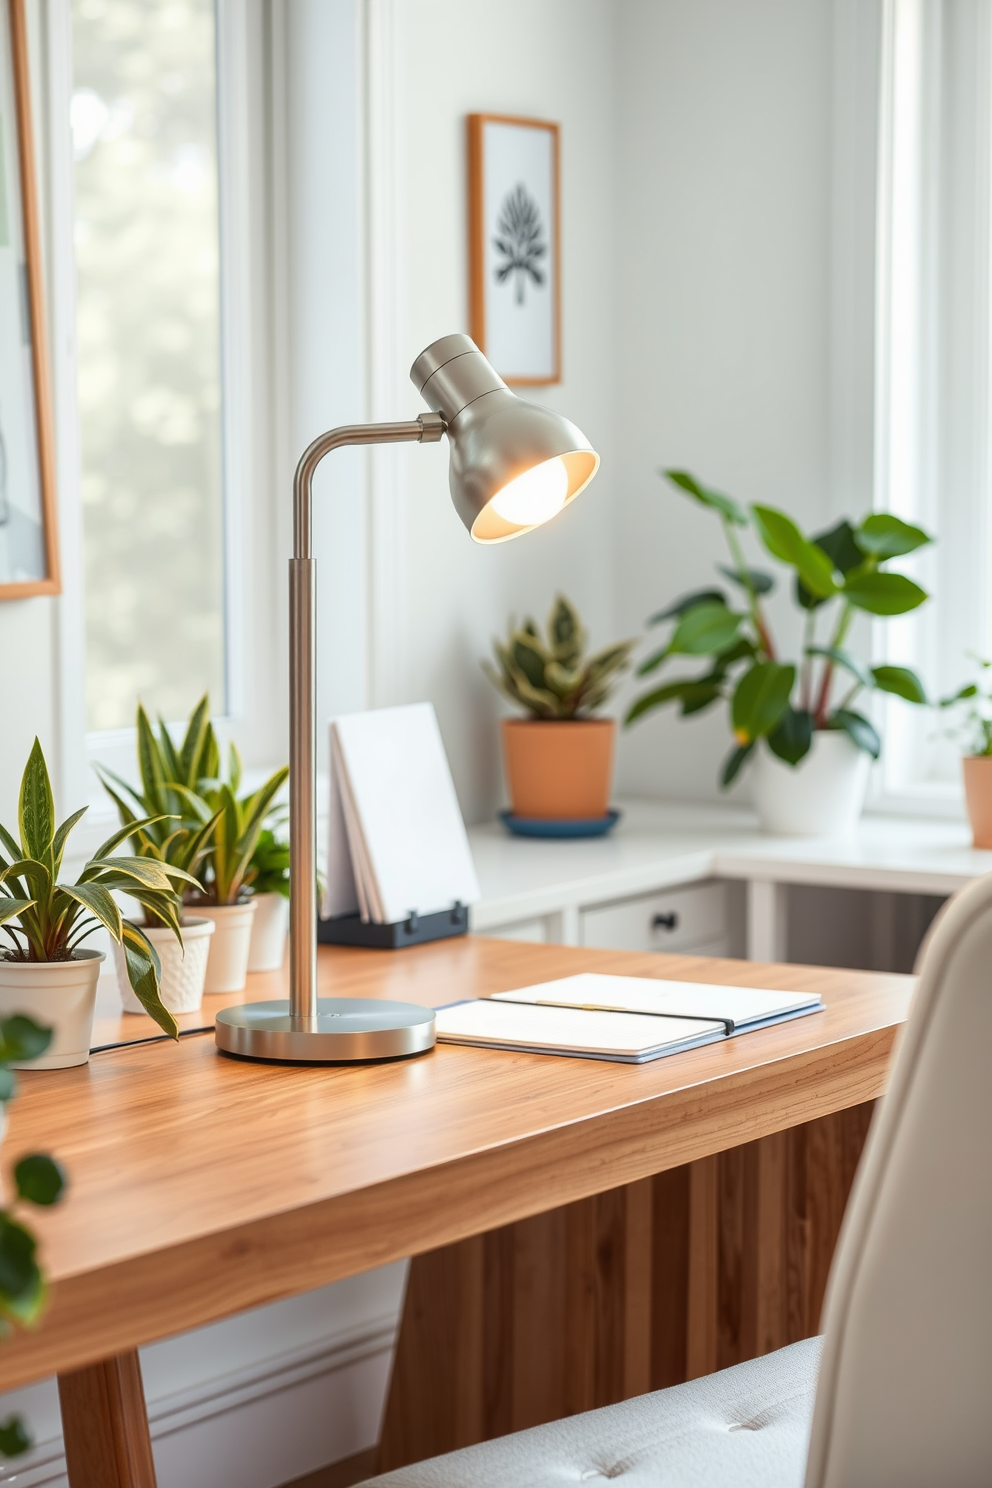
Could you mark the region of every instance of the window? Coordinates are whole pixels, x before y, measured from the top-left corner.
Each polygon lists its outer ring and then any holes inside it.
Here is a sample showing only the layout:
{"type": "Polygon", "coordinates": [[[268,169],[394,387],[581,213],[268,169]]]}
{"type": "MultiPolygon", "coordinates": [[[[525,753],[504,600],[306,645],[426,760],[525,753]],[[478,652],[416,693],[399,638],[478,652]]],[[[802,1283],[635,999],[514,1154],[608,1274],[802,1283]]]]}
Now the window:
{"type": "MultiPolygon", "coordinates": [[[[883,31],[878,262],[876,482],[877,504],[927,528],[938,541],[904,565],[935,597],[918,612],[878,628],[885,659],[917,667],[932,698],[947,695],[971,675],[970,655],[992,656],[992,524],[989,519],[992,496],[992,296],[992,6],[988,0],[950,4],[935,0],[886,0],[883,31]]],[[[891,701],[885,705],[884,793],[893,804],[920,806],[953,802],[960,794],[959,750],[935,715],[891,701]]]]}
{"type": "Polygon", "coordinates": [[[226,628],[217,108],[217,30],[213,0],[72,0],[73,92],[71,117],[75,160],[75,248],[77,279],[77,346],[85,545],[86,713],[90,732],[130,728],[137,698],[169,719],[184,718],[202,691],[210,691],[215,712],[224,712],[226,697],[226,628]]]}

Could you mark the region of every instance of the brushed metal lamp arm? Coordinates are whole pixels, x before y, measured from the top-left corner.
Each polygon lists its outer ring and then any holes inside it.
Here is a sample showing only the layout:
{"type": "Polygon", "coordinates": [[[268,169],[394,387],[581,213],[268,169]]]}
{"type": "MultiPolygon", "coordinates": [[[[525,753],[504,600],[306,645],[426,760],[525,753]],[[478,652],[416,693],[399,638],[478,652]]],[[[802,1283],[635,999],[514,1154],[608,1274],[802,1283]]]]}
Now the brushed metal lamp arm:
{"type": "Polygon", "coordinates": [[[294,552],[290,564],[290,886],[290,1017],[301,1030],[312,1026],[317,1016],[316,781],[315,561],[312,555],[312,489],[315,472],[326,455],[341,447],[415,442],[430,443],[439,441],[448,425],[439,413],[427,412],[414,421],[342,426],[318,436],[301,456],[294,478],[294,552]]]}

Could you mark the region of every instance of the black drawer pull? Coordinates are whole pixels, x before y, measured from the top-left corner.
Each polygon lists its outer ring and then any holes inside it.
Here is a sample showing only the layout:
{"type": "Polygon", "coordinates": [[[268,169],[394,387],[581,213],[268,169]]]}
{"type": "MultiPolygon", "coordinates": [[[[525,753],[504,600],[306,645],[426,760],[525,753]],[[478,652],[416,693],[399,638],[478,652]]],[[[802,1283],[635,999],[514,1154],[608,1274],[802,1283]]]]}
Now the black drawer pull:
{"type": "Polygon", "coordinates": [[[656,914],[652,920],[652,928],[673,931],[677,929],[679,924],[679,916],[674,911],[666,914],[656,914]]]}

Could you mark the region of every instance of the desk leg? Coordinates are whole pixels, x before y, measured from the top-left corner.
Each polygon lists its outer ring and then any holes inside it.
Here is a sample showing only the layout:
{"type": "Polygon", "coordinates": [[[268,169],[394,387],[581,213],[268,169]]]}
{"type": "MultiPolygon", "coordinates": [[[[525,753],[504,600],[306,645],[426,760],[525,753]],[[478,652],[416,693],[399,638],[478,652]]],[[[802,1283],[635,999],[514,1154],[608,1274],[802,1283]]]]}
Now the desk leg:
{"type": "Polygon", "coordinates": [[[139,1358],[136,1350],[58,1377],[58,1384],[65,1450],[70,1488],[157,1488],[139,1358]]]}
{"type": "Polygon", "coordinates": [[[832,1253],[872,1110],[871,1102],[412,1259],[376,1469],[385,1472],[448,1451],[663,1387],[760,1355],[816,1332],[832,1253]]]}

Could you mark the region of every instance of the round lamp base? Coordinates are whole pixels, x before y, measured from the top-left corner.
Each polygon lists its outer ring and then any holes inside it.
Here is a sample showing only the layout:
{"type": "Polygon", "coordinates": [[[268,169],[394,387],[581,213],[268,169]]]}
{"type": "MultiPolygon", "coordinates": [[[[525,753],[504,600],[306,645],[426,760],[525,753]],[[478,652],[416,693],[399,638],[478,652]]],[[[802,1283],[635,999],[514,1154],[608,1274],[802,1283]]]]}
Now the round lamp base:
{"type": "Polygon", "coordinates": [[[428,1051],[436,1041],[434,1010],[403,1002],[343,998],[318,1000],[315,1020],[292,1019],[286,1000],[256,1002],[223,1009],[216,1014],[215,1039],[218,1050],[241,1057],[268,1062],[348,1063],[409,1057],[428,1051]]]}

